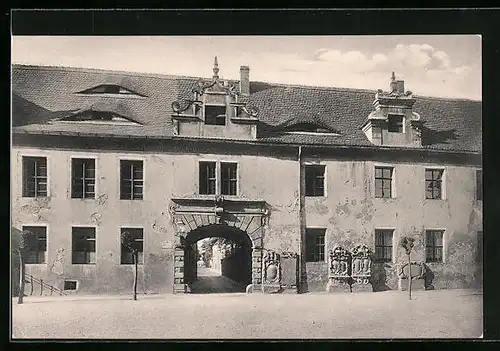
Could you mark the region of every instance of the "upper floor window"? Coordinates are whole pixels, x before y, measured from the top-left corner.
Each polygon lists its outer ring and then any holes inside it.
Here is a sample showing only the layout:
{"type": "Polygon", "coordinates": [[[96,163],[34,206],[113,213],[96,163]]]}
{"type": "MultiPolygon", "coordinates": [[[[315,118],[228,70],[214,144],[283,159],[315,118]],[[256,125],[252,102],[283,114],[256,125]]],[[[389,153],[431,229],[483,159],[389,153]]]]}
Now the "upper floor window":
{"type": "Polygon", "coordinates": [[[483,179],[482,170],[476,170],[476,199],[482,201],[483,199],[483,179]]]}
{"type": "Polygon", "coordinates": [[[307,165],[305,168],[305,174],[306,196],[324,196],[325,191],[325,184],[324,186],[325,178],[325,165],[307,165]]]}
{"type": "Polygon", "coordinates": [[[425,172],[426,194],[426,199],[442,199],[442,185],[443,169],[426,169],[425,172]]]}
{"type": "Polygon", "coordinates": [[[96,264],[96,245],[95,247],[96,236],[95,227],[72,227],[72,264],[96,264]]]}
{"type": "Polygon", "coordinates": [[[46,263],[46,259],[47,245],[46,247],[47,239],[47,228],[44,226],[23,226],[23,231],[30,231],[34,235],[33,240],[29,240],[27,243],[25,261],[26,264],[42,264],[46,263]]]}
{"type": "Polygon", "coordinates": [[[130,233],[131,242],[130,247],[121,243],[121,264],[133,264],[134,262],[132,249],[137,251],[138,264],[143,264],[143,228],[121,228],[121,233],[127,232],[130,233]]]}
{"type": "Polygon", "coordinates": [[[220,169],[215,161],[201,161],[199,164],[199,194],[212,195],[219,193],[223,195],[237,195],[237,163],[231,162],[220,162],[220,169]],[[218,191],[219,187],[221,191],[218,191]]]}
{"type": "Polygon", "coordinates": [[[393,167],[375,167],[375,197],[380,198],[392,198],[392,181],[393,167]]]}
{"type": "Polygon", "coordinates": [[[375,230],[375,260],[379,262],[392,262],[393,236],[393,230],[383,229],[385,230],[375,230]]]}
{"type": "Polygon", "coordinates": [[[139,200],[143,199],[143,161],[137,160],[121,160],[120,165],[120,199],[133,200],[139,199],[139,200]]]}
{"type": "Polygon", "coordinates": [[[325,259],[325,229],[313,228],[307,228],[306,233],[306,262],[323,262],[325,259]]]}
{"type": "Polygon", "coordinates": [[[403,133],[403,121],[404,119],[402,115],[397,115],[389,114],[388,117],[388,131],[390,132],[399,133],[403,133]]]}
{"type": "Polygon", "coordinates": [[[72,187],[71,194],[72,198],[95,198],[95,159],[72,159],[72,187]]]}
{"type": "Polygon", "coordinates": [[[426,262],[443,262],[443,230],[426,230],[426,236],[425,240],[426,244],[426,262]]]}
{"type": "Polygon", "coordinates": [[[205,105],[205,124],[210,125],[226,125],[226,106],[209,105],[205,105]]]}
{"type": "Polygon", "coordinates": [[[199,162],[199,193],[209,195],[216,194],[216,180],[217,182],[216,173],[216,162],[199,162]]]}
{"type": "Polygon", "coordinates": [[[221,192],[224,195],[237,195],[237,163],[221,163],[221,183],[222,187],[221,192]]]}
{"type": "Polygon", "coordinates": [[[23,197],[47,197],[47,157],[23,157],[23,197]]]}

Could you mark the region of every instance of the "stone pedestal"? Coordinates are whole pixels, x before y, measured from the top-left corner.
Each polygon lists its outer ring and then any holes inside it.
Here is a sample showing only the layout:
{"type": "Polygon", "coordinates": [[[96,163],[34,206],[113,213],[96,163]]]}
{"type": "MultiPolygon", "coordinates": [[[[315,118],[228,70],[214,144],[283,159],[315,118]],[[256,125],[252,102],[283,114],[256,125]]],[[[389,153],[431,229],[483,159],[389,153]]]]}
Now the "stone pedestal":
{"type": "MultiPolygon", "coordinates": [[[[412,279],[412,291],[415,290],[425,290],[425,279],[421,278],[417,279],[412,279]]],[[[403,291],[407,291],[408,289],[408,280],[409,279],[400,277],[398,281],[398,290],[403,291]]]]}
{"type": "Polygon", "coordinates": [[[342,278],[338,279],[334,278],[329,278],[329,280],[326,289],[327,292],[332,293],[338,292],[345,293],[350,293],[351,291],[351,287],[349,284],[348,278],[342,278]]]}
{"type": "Polygon", "coordinates": [[[271,285],[263,284],[262,287],[262,292],[268,294],[281,293],[282,291],[281,286],[279,285],[271,285]]]}
{"type": "Polygon", "coordinates": [[[374,292],[372,284],[369,282],[354,282],[351,286],[351,291],[354,292],[374,292]]]}

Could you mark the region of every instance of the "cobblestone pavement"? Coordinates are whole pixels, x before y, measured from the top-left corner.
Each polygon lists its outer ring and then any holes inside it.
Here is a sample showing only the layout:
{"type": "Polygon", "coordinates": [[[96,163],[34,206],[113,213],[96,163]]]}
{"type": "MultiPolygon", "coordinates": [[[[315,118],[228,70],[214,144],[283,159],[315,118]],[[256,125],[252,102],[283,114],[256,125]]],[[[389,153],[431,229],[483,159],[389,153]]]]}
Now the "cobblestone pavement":
{"type": "Polygon", "coordinates": [[[12,333],[14,338],[79,339],[246,339],[288,339],[383,338],[479,338],[482,334],[482,295],[473,291],[461,290],[442,290],[438,291],[414,291],[413,300],[409,301],[406,292],[390,291],[374,293],[329,294],[325,293],[314,293],[299,295],[270,295],[237,293],[140,296],[138,301],[132,301],[130,296],[84,297],[60,297],[44,298],[27,297],[23,305],[12,304],[12,333]]]}
{"type": "Polygon", "coordinates": [[[244,292],[246,287],[239,284],[226,277],[219,275],[214,271],[209,268],[199,267],[198,270],[198,277],[196,281],[191,285],[191,292],[199,294],[206,293],[223,293],[244,292]]]}

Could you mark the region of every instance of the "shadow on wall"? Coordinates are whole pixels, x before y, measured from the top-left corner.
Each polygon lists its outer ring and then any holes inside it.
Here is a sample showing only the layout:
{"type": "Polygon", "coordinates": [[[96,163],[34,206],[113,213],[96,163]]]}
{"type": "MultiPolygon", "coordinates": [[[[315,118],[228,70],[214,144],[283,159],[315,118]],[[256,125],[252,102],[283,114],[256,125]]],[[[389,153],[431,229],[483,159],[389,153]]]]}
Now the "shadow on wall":
{"type": "Polygon", "coordinates": [[[372,266],[373,291],[375,292],[391,290],[391,288],[386,284],[387,280],[387,279],[386,269],[393,269],[389,264],[383,263],[374,263],[372,266]]]}
{"type": "Polygon", "coordinates": [[[434,281],[435,276],[434,272],[431,270],[429,266],[424,263],[424,268],[425,266],[426,271],[424,275],[425,285],[425,290],[434,290],[435,288],[433,284],[433,279],[434,281]]]}

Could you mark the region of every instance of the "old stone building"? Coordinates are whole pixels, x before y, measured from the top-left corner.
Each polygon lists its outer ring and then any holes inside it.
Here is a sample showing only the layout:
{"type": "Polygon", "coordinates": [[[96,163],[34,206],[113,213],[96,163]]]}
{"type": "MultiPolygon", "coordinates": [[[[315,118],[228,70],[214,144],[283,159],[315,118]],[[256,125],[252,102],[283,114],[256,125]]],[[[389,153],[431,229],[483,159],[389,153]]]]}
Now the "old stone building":
{"type": "Polygon", "coordinates": [[[75,293],[103,293],[129,291],[132,285],[133,267],[130,253],[120,244],[120,232],[129,231],[140,254],[139,290],[148,293],[184,293],[196,278],[196,241],[209,237],[222,237],[237,241],[241,246],[232,274],[248,282],[248,291],[287,292],[324,291],[335,274],[334,248],[342,248],[355,258],[357,245],[365,245],[370,254],[369,280],[374,291],[398,288],[398,268],[407,258],[399,243],[403,235],[416,238],[412,260],[425,266],[425,289],[471,287],[481,285],[482,219],[481,129],[481,102],[416,96],[404,88],[404,82],[388,74],[389,89],[377,91],[285,85],[251,82],[249,67],[241,66],[239,82],[221,79],[216,58],[211,79],[72,68],[13,65],[12,72],[12,227],[36,233],[38,240],[31,248],[26,271],[57,288],[75,293]]]}

